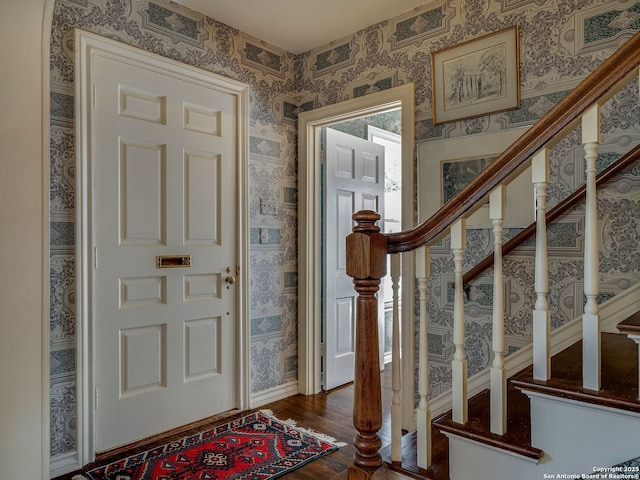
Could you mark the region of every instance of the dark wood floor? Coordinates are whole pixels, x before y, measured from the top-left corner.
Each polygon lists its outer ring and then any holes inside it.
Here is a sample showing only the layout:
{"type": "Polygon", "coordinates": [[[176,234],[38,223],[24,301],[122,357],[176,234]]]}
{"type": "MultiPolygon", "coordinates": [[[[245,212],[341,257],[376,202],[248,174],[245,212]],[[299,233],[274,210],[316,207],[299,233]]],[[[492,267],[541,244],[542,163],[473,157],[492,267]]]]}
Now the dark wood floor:
{"type": "MultiPolygon", "coordinates": [[[[325,480],[343,472],[351,462],[355,449],[352,442],[356,432],[352,422],[353,386],[350,384],[325,393],[309,396],[298,395],[263,406],[260,409],[270,409],[277,418],[285,420],[290,418],[296,420],[298,426],[314,430],[331,436],[347,445],[282,477],[299,480],[325,480]]],[[[181,437],[199,432],[250,412],[237,412],[230,415],[219,417],[206,423],[170,436],[156,437],[148,442],[100,456],[97,462],[87,467],[92,468],[100,464],[105,464],[181,437]]],[[[383,412],[383,425],[379,434],[384,445],[389,445],[390,439],[391,368],[389,364],[382,374],[383,412]]],[[[53,480],[69,480],[79,472],[74,472],[70,474],[58,477],[53,480]]]]}

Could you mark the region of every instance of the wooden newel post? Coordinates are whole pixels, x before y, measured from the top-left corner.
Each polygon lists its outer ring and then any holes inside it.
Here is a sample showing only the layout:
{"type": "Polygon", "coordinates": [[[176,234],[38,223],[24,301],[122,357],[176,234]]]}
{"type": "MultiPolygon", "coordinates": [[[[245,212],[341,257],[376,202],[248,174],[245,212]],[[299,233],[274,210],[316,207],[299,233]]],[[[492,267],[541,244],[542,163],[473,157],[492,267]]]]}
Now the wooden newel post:
{"type": "Polygon", "coordinates": [[[380,456],[381,440],[378,434],[382,424],[381,386],[380,375],[378,333],[378,311],[376,294],[379,289],[381,279],[386,275],[387,240],[376,224],[381,216],[372,211],[365,210],[354,214],[353,218],[356,222],[352,232],[346,239],[346,272],[353,280],[355,289],[358,294],[356,309],[356,325],[353,423],[358,432],[353,440],[356,450],[353,463],[348,469],[348,480],[378,480],[387,479],[387,468],[380,456]]]}

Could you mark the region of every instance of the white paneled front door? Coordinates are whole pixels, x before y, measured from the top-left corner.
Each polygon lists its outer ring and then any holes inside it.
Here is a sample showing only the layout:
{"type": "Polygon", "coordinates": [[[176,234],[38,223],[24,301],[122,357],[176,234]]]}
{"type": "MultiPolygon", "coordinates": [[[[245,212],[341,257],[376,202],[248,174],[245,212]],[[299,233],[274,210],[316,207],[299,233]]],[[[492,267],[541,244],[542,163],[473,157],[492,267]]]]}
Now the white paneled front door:
{"type": "Polygon", "coordinates": [[[149,65],[95,55],[93,64],[94,96],[91,124],[91,155],[93,248],[93,348],[95,376],[95,451],[103,451],[237,407],[238,401],[236,290],[238,211],[236,191],[238,142],[236,97],[214,87],[155,70],[149,65]]]}

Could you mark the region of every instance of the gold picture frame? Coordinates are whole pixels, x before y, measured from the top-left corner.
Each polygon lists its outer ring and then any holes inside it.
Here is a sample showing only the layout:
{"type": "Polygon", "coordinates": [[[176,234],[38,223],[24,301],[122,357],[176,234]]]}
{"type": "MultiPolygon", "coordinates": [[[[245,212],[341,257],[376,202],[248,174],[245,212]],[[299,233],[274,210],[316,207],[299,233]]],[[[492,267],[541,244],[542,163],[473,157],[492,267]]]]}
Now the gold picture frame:
{"type": "Polygon", "coordinates": [[[518,27],[514,26],[431,54],[432,80],[432,112],[434,125],[518,108],[520,104],[519,59],[519,38],[518,27]]]}

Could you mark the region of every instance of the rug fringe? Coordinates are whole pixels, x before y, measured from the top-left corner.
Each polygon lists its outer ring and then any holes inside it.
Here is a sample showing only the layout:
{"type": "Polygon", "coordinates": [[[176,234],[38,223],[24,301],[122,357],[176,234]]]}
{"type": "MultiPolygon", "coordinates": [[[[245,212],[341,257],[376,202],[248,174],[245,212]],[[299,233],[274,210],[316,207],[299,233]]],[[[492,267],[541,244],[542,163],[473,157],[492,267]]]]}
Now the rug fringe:
{"type": "Polygon", "coordinates": [[[295,427],[302,431],[319,439],[332,444],[338,447],[344,447],[348,444],[344,442],[337,441],[337,439],[333,437],[323,433],[310,429],[299,427],[295,427]]]}
{"type": "Polygon", "coordinates": [[[337,441],[337,439],[329,435],[322,433],[316,431],[312,429],[309,429],[297,426],[297,422],[290,418],[286,420],[281,420],[276,416],[272,410],[268,409],[263,409],[259,411],[264,415],[271,417],[283,423],[288,425],[293,426],[297,429],[307,434],[315,437],[321,440],[334,445],[338,447],[344,447],[348,444],[344,442],[337,441]]]}
{"type": "Polygon", "coordinates": [[[294,420],[290,418],[286,420],[282,420],[277,417],[272,410],[268,409],[262,409],[258,411],[263,415],[271,417],[279,421],[280,422],[290,426],[297,426],[297,422],[294,420]]]}
{"type": "Polygon", "coordinates": [[[70,479],[72,480],[87,480],[87,477],[84,476],[80,474],[79,475],[75,475],[75,476],[70,479]]]}

